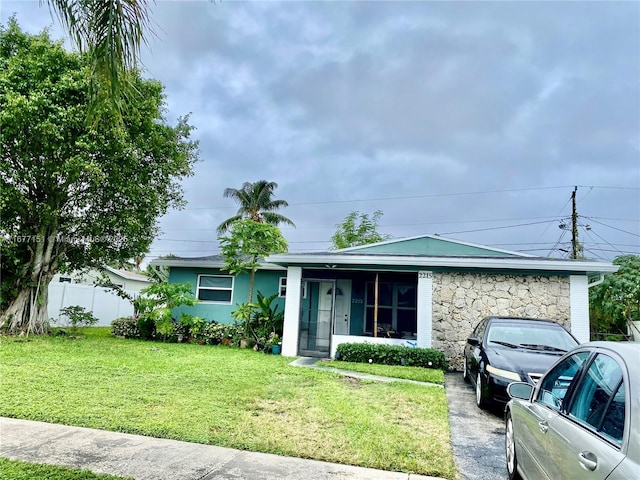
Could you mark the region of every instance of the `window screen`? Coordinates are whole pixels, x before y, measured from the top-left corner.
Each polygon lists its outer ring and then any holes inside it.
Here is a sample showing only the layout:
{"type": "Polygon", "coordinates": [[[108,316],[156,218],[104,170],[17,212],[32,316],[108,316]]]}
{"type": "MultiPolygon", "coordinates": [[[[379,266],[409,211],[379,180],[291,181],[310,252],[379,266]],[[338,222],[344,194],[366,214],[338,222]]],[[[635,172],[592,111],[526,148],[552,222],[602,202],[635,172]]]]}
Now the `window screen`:
{"type": "Polygon", "coordinates": [[[198,279],[197,298],[202,301],[205,301],[221,303],[231,303],[232,299],[233,285],[233,277],[229,276],[200,275],[198,279]]]}

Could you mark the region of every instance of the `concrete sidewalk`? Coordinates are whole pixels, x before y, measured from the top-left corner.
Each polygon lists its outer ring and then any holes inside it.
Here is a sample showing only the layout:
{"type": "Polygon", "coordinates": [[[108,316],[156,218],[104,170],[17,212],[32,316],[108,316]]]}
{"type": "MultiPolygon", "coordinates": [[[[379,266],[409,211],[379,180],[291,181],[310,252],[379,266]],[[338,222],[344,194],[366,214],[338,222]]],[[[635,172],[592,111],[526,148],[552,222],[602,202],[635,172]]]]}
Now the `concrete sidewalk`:
{"type": "Polygon", "coordinates": [[[341,479],[362,480],[435,480],[433,477],[385,471],[261,453],[243,451],[206,445],[91,429],[0,417],[0,457],[32,462],[63,465],[142,480],[226,480],[232,479],[255,480],[337,480],[341,479]]]}

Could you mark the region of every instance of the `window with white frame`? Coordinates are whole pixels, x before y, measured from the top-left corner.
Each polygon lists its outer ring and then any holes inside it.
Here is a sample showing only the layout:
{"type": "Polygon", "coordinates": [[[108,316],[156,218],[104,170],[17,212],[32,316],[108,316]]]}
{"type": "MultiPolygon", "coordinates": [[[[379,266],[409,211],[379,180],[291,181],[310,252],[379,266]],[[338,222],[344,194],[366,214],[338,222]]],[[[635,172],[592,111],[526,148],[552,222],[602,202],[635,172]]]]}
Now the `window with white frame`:
{"type": "Polygon", "coordinates": [[[206,302],[231,304],[233,295],[233,276],[219,275],[198,275],[198,282],[196,296],[198,300],[206,302]]]}
{"type": "MultiPolygon", "coordinates": [[[[287,277],[280,277],[279,280],[279,285],[278,296],[281,297],[286,297],[287,283],[287,277]]],[[[306,298],[306,294],[307,282],[303,280],[302,285],[302,298],[306,298]]]]}

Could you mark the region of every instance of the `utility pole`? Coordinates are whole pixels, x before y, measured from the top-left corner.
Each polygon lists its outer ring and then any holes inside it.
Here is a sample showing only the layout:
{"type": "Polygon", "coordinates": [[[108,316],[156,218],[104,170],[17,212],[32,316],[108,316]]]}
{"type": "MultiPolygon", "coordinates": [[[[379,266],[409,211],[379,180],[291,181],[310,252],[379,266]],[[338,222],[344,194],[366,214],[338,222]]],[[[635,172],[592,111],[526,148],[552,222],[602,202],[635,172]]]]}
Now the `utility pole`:
{"type": "Polygon", "coordinates": [[[582,258],[581,251],[582,249],[579,243],[578,238],[578,216],[577,211],[576,200],[577,186],[575,186],[572,195],[572,249],[571,258],[574,259],[582,258]]]}

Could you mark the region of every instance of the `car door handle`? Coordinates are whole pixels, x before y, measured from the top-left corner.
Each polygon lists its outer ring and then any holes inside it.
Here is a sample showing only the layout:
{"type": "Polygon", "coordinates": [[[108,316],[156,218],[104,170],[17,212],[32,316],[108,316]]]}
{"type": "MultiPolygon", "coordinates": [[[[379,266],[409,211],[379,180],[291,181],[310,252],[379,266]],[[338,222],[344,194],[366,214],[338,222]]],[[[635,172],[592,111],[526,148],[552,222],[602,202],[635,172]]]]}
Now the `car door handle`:
{"type": "Polygon", "coordinates": [[[538,424],[539,428],[542,433],[546,433],[547,432],[549,428],[548,423],[547,421],[540,421],[538,424]]]}
{"type": "Polygon", "coordinates": [[[596,470],[597,464],[597,457],[593,453],[589,452],[579,452],[579,461],[587,470],[592,471],[596,470]]]}

